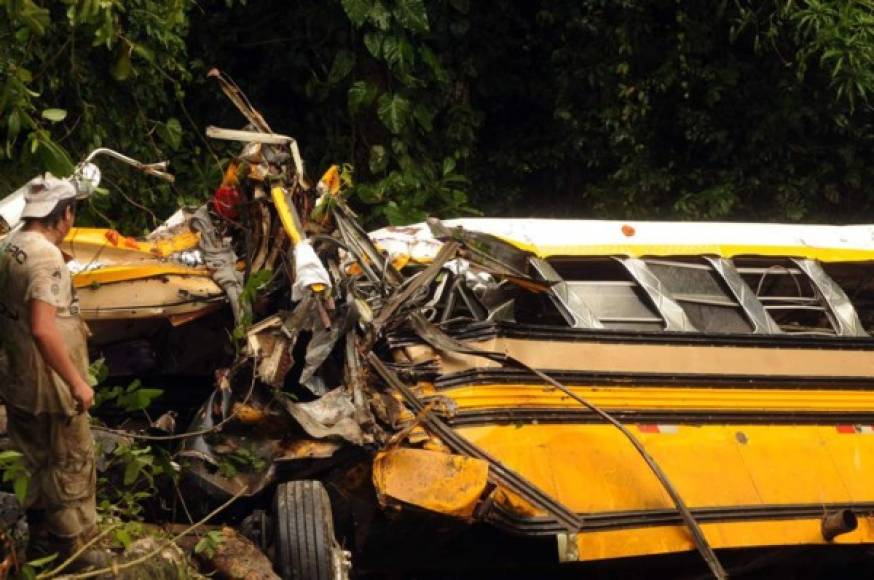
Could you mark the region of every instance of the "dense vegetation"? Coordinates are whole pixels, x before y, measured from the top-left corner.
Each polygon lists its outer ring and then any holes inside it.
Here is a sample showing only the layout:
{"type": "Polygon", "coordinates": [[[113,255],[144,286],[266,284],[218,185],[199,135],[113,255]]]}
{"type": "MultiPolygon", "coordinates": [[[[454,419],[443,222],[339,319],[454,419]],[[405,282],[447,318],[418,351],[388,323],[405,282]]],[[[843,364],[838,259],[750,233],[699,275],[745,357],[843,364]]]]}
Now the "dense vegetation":
{"type": "Polygon", "coordinates": [[[178,204],[202,200],[217,185],[220,165],[230,150],[202,137],[206,124],[240,127],[242,120],[204,75],[214,65],[226,71],[241,85],[276,130],[298,137],[313,175],[330,163],[349,163],[354,169],[354,198],[373,222],[418,220],[427,213],[460,214],[832,221],[871,221],[874,129],[869,97],[874,89],[874,8],[868,0],[740,0],[705,3],[651,0],[543,0],[536,2],[449,0],[327,0],[295,3],[272,0],[2,0],[0,8],[0,185],[7,192],[41,170],[63,173],[93,146],[103,143],[147,160],[170,157],[179,180],[173,188],[124,171],[108,171],[108,194],[94,199],[86,219],[139,231],[153,226],[156,219],[140,205],[163,217],[178,204]]]}

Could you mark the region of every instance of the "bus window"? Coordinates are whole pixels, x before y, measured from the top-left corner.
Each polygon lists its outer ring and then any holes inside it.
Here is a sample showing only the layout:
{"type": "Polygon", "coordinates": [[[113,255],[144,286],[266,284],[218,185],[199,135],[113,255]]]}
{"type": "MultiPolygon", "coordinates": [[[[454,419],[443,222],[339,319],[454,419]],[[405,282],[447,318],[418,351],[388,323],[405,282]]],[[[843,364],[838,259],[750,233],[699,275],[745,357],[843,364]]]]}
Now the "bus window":
{"type": "Polygon", "coordinates": [[[645,263],[662,283],[675,301],[682,307],[692,324],[699,330],[706,333],[748,334],[753,332],[754,328],[741,305],[732,294],[720,276],[706,260],[699,258],[672,258],[670,259],[646,259],[645,263]]]}
{"type": "Polygon", "coordinates": [[[622,263],[612,258],[594,258],[590,259],[553,259],[548,261],[567,284],[567,290],[586,305],[589,310],[603,327],[608,329],[645,330],[657,331],[665,329],[666,323],[647,295],[622,263]]]}
{"type": "Polygon", "coordinates": [[[822,294],[804,271],[792,260],[784,258],[737,258],[733,260],[738,271],[767,311],[783,332],[798,335],[840,335],[839,327],[829,306],[822,294]]]}

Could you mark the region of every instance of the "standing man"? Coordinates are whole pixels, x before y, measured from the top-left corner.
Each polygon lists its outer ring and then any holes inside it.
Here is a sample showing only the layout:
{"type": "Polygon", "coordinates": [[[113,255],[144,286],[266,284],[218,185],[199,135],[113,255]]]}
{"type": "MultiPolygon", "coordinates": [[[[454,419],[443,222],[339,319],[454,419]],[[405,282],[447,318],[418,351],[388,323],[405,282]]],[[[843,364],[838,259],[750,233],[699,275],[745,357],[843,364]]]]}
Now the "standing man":
{"type": "Polygon", "coordinates": [[[94,445],[87,412],[93,403],[94,393],[87,381],[88,358],[86,342],[87,328],[80,319],[78,302],[68,268],[59,246],[74,222],[76,201],[87,196],[78,192],[73,184],[48,174],[29,181],[22,217],[26,225],[0,244],[0,344],[7,352],[9,376],[0,382],[0,393],[7,406],[8,432],[13,446],[22,453],[31,477],[26,508],[44,512],[44,526],[62,556],[72,554],[96,533],[94,445]]]}

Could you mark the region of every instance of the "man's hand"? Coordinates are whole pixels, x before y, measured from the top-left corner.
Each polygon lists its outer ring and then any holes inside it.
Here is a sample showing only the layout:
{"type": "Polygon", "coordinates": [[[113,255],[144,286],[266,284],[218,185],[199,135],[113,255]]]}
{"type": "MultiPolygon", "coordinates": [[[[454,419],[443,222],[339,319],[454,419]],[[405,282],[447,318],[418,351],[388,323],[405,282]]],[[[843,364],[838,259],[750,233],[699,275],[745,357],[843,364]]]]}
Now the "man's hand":
{"type": "Polygon", "coordinates": [[[79,406],[79,413],[86,412],[92,407],[94,400],[94,390],[86,382],[82,381],[81,383],[74,387],[71,391],[72,396],[77,402],[79,406]]]}
{"type": "Polygon", "coordinates": [[[56,308],[50,304],[37,300],[31,300],[31,329],[33,337],[39,351],[47,365],[59,375],[67,383],[71,394],[78,404],[80,413],[85,412],[93,405],[94,392],[70,358],[65,342],[55,323],[56,308]]]}

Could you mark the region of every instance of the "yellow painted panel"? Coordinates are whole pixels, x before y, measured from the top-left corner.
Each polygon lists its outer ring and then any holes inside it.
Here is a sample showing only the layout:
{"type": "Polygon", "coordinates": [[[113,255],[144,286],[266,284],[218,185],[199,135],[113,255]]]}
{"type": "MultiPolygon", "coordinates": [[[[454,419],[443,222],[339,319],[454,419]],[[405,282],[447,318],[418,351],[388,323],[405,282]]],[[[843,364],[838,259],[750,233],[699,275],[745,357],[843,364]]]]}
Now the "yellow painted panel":
{"type": "MultiPolygon", "coordinates": [[[[629,386],[574,386],[570,389],[576,394],[605,409],[665,410],[676,411],[705,410],[757,411],[874,411],[874,390],[802,389],[765,389],[629,386]]],[[[441,393],[456,401],[459,411],[496,408],[582,409],[581,405],[560,391],[539,385],[512,384],[508,385],[471,385],[442,389],[441,393]]]]}
{"type": "Polygon", "coordinates": [[[165,257],[173,253],[198,247],[199,239],[199,234],[194,232],[183,232],[172,237],[152,241],[136,240],[129,238],[109,229],[95,228],[72,228],[68,233],[62,245],[62,249],[80,260],[77,254],[95,253],[98,249],[119,251],[129,255],[139,254],[146,258],[165,257]]]}
{"type": "MultiPolygon", "coordinates": [[[[746,444],[737,445],[763,504],[788,503],[823,503],[854,500],[844,483],[843,479],[848,476],[856,477],[863,476],[874,482],[874,471],[853,473],[831,461],[828,451],[829,442],[839,439],[871,440],[868,435],[839,434],[834,427],[805,428],[795,427],[759,427],[755,429],[737,429],[747,440],[746,444]]],[[[873,489],[864,500],[869,501],[874,497],[873,489]]],[[[874,453],[874,444],[868,447],[868,454],[874,453]]]]}
{"type": "MultiPolygon", "coordinates": [[[[690,507],[726,507],[800,503],[809,504],[874,501],[874,487],[856,482],[874,482],[874,433],[841,433],[833,426],[735,425],[679,425],[660,433],[636,432],[648,451],[662,467],[690,507]],[[849,454],[849,441],[855,441],[849,454]]],[[[658,481],[624,436],[615,427],[601,424],[526,424],[521,426],[500,425],[457,428],[459,433],[577,512],[599,512],[667,508],[674,507],[658,481]]]]}
{"type": "Polygon", "coordinates": [[[478,501],[485,489],[488,478],[488,464],[482,460],[440,452],[419,449],[397,448],[376,454],[373,464],[373,483],[381,499],[390,498],[440,513],[467,518],[472,515],[478,501]]]}
{"type": "MultiPolygon", "coordinates": [[[[874,457],[867,450],[868,441],[874,434],[861,434],[859,435],[851,435],[832,439],[826,449],[831,462],[839,466],[852,466],[853,470],[859,473],[869,474],[874,473],[874,457]]],[[[848,495],[855,501],[861,501],[870,496],[874,480],[867,477],[844,477],[843,482],[848,491],[848,495]]]]}
{"type": "MultiPolygon", "coordinates": [[[[581,560],[596,560],[622,557],[660,554],[687,551],[695,549],[686,528],[679,526],[658,526],[653,527],[591,532],[584,532],[577,536],[578,549],[581,560]]],[[[821,537],[819,519],[803,519],[738,522],[704,523],[701,527],[710,544],[715,548],[732,548],[827,544],[821,537]]],[[[874,543],[874,529],[870,518],[859,518],[858,528],[854,531],[838,536],[833,543],[838,544],[860,544],[874,543]]]]}

